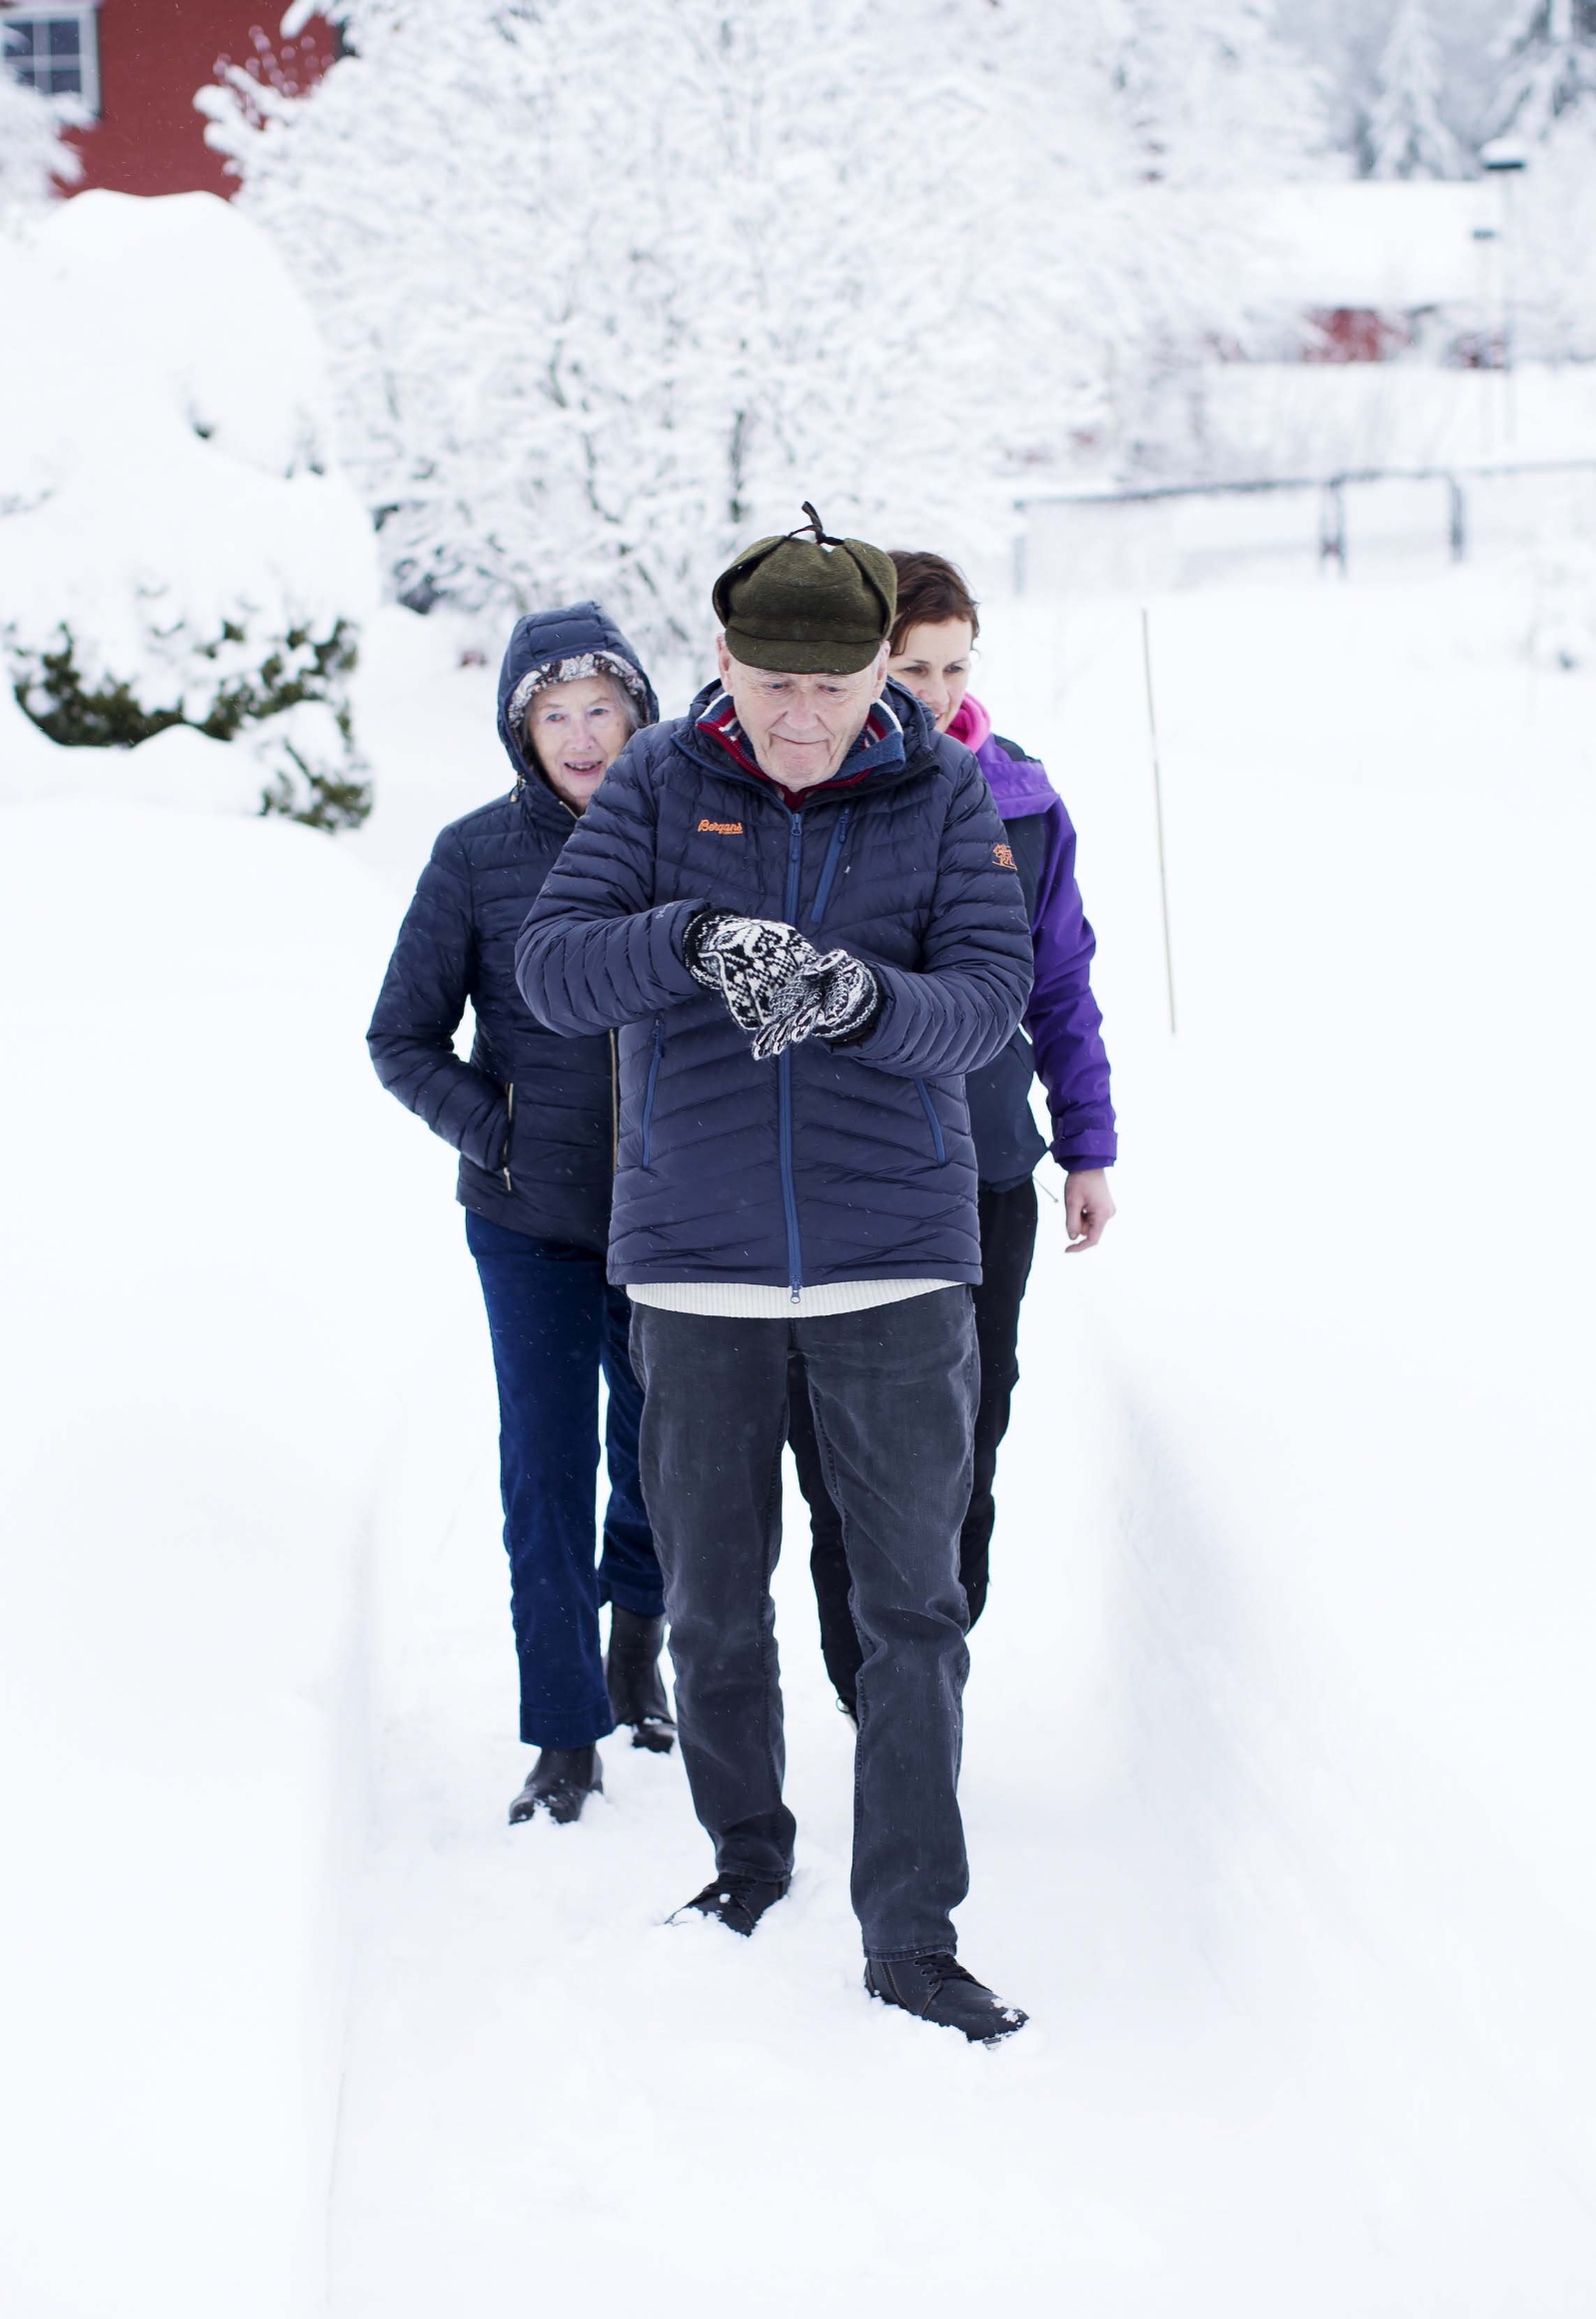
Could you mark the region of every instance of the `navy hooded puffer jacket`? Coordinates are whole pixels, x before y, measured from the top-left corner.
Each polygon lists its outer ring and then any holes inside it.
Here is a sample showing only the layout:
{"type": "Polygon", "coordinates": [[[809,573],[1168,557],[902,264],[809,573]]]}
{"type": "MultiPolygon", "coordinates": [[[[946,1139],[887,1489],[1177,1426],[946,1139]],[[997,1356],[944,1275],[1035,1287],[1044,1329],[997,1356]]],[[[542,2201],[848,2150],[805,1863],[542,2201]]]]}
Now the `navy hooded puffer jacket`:
{"type": "Polygon", "coordinates": [[[521,988],[537,1016],[568,1035],[620,1026],[621,1120],[610,1271],[616,1281],[815,1285],[884,1278],[980,1279],[975,1167],[962,1077],[999,1054],[1018,1023],[1031,983],[1032,939],[1004,831],[974,757],[936,732],[918,701],[894,686],[888,700],[903,728],[904,761],[810,791],[797,812],[695,722],[714,694],[703,694],[688,717],[636,736],[616,763],[533,908],[517,950],[521,988]],[[683,931],[705,905],[795,924],[821,950],[840,945],[875,968],[884,1004],[861,1041],[834,1049],[814,1037],[773,1062],[757,1063],[721,998],[699,987],[682,960],[683,931]]]}
{"type": "Polygon", "coordinates": [[[462,1154],[457,1196],[465,1206],[501,1225],[545,1238],[602,1249],[607,1240],[616,1141],[618,1071],[612,1038],[566,1039],[544,1028],[528,1011],[515,984],[514,947],[523,919],[580,820],[531,765],[508,722],[507,705],[524,678],[539,666],[598,651],[625,661],[643,679],[645,720],[658,720],[658,704],[631,646],[595,602],[519,620],[505,654],[499,685],[499,733],[517,780],[513,792],[450,825],[439,836],[403,925],[367,1039],[383,1085],[462,1154]],[[469,1064],[457,1058],[452,1040],[469,1001],[477,1028],[469,1064]]]}

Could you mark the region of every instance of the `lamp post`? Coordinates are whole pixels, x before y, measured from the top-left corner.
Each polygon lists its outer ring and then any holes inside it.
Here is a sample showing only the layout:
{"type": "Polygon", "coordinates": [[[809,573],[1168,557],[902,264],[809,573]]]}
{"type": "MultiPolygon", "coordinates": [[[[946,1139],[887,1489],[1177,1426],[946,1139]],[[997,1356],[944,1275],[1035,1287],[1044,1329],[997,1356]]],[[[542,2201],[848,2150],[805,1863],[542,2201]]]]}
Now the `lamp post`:
{"type": "Polygon", "coordinates": [[[1471,237],[1479,249],[1482,262],[1480,308],[1482,323],[1480,346],[1483,377],[1480,401],[1484,457],[1488,460],[1494,457],[1496,417],[1488,376],[1491,343],[1489,333],[1490,319],[1499,302],[1494,254],[1501,237],[1496,226],[1475,225],[1471,237]]]}
{"type": "Polygon", "coordinates": [[[1501,191],[1499,238],[1502,254],[1503,348],[1503,400],[1505,440],[1510,449],[1516,445],[1515,339],[1516,328],[1514,216],[1512,186],[1527,165],[1527,155],[1521,146],[1507,139],[1497,139],[1483,147],[1481,158],[1484,170],[1498,181],[1501,191]]]}

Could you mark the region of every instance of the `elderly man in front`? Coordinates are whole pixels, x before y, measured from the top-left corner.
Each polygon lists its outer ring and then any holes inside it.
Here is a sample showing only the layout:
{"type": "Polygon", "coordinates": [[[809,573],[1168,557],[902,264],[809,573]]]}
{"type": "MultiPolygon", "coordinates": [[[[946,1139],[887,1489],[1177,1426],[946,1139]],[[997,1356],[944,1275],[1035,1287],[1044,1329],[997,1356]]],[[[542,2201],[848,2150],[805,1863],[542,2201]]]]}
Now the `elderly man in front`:
{"type": "Polygon", "coordinates": [[[802,1350],[817,1437],[843,1527],[860,1646],[852,1889],[871,1995],[984,2043],[1012,2033],[1025,2019],[955,1962],[951,1912],[968,1890],[958,1789],[966,1609],[957,1571],[978,1379],[968,1284],[979,1278],[975,1167],[962,1082],[1008,1042],[1029,994],[1032,944],[1004,832],[974,759],[885,675],[896,575],[880,549],[825,535],[810,508],[808,532],[758,542],[715,587],[721,677],[682,718],[638,734],[607,776],[528,917],[518,947],[519,986],[535,1015],[570,1036],[619,1028],[622,1094],[609,1270],[633,1299],[632,1354],[645,1391],[642,1473],[666,1588],[681,1740],[698,1816],[716,1844],[717,1876],[689,1906],[747,1935],[789,1888],[796,1824],[783,1799],[785,1747],[770,1581],[779,1551],[789,1349],[802,1350]]]}

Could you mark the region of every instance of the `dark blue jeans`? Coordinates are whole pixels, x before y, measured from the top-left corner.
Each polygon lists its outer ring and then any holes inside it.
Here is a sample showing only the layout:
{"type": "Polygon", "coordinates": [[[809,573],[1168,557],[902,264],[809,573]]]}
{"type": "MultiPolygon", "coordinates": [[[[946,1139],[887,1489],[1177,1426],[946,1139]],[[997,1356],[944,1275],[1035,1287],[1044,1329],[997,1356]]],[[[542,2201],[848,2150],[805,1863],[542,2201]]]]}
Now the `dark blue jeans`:
{"type": "Polygon", "coordinates": [[[600,1647],[599,1608],[612,1600],[643,1616],[661,1616],[665,1597],[639,1477],[638,1437],[642,1398],[627,1352],[630,1300],[607,1282],[604,1254],[505,1228],[467,1210],[467,1240],[479,1268],[491,1329],[501,1411],[501,1482],[512,1583],[512,1613],[520,1670],[520,1736],[528,1744],[566,1748],[589,1745],[614,1730],[600,1647]],[[601,1558],[595,1561],[600,1368],[610,1391],[605,1446],[610,1484],[601,1558]]]}
{"type": "Polygon", "coordinates": [[[783,1799],[785,1746],[771,1579],[781,1546],[782,1455],[787,1433],[790,1353],[801,1353],[828,1490],[839,1513],[859,1644],[851,1896],[868,1957],[887,1960],[953,1949],[950,1912],[965,1895],[968,1875],[956,1792],[961,1750],[966,1606],[958,1575],[959,1530],[970,1496],[977,1357],[969,1291],[961,1285],[845,1315],[798,1320],[707,1317],[634,1306],[633,1359],[646,1389],[641,1461],[666,1582],[680,1739],[698,1816],[715,1843],[717,1869],[779,1881],[791,1872],[795,1821],[783,1799]]]}

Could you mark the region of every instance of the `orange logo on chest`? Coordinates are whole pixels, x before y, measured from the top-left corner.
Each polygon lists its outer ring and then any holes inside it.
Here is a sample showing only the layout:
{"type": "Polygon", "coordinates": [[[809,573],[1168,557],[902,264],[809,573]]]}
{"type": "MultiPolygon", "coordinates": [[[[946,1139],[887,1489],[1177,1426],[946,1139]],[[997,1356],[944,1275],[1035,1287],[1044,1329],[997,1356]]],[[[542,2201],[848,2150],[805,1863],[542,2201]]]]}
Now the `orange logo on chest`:
{"type": "Polygon", "coordinates": [[[744,825],[740,822],[718,822],[707,818],[701,820],[698,826],[699,833],[704,833],[731,836],[744,834],[744,825]]]}
{"type": "Polygon", "coordinates": [[[992,859],[995,866],[1013,870],[1016,866],[1012,851],[1006,843],[992,846],[992,859]]]}

